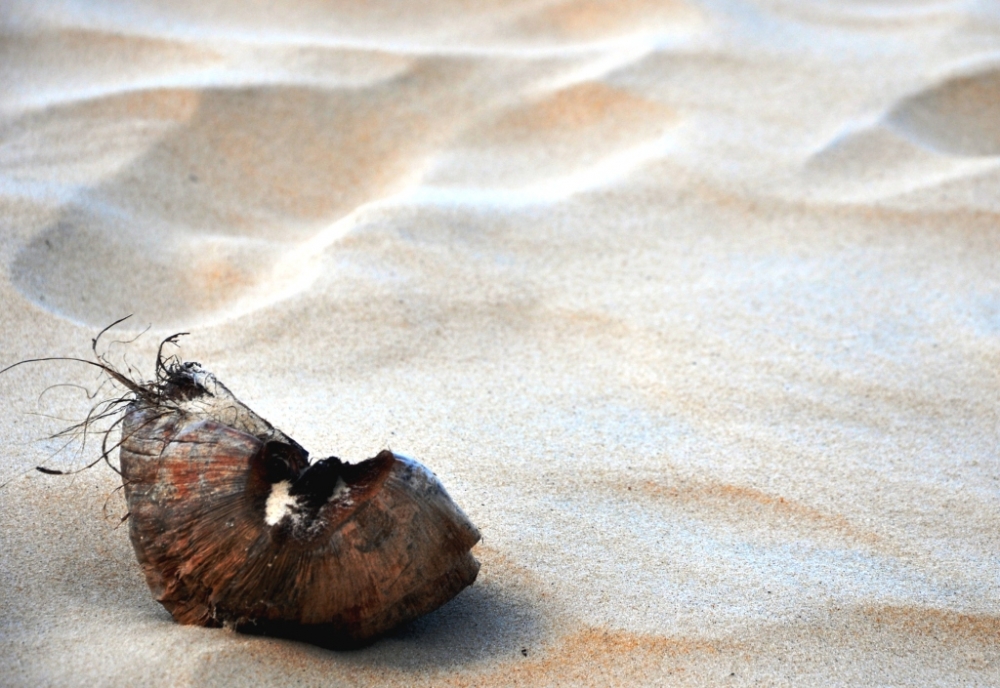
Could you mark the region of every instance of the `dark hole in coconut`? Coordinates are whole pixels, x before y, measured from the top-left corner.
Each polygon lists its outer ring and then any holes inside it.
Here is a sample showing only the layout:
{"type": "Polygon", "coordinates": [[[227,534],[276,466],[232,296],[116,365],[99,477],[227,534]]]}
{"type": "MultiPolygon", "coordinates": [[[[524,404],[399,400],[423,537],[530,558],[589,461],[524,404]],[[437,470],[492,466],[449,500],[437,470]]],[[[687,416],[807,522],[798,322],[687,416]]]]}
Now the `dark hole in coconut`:
{"type": "Polygon", "coordinates": [[[293,483],[289,491],[290,495],[300,497],[299,503],[311,510],[317,510],[329,500],[343,474],[344,463],[338,457],[330,457],[310,465],[293,483]]]}
{"type": "Polygon", "coordinates": [[[302,448],[278,441],[268,441],[263,448],[263,461],[264,477],[267,482],[271,484],[287,480],[294,481],[308,465],[308,453],[302,448]]]}

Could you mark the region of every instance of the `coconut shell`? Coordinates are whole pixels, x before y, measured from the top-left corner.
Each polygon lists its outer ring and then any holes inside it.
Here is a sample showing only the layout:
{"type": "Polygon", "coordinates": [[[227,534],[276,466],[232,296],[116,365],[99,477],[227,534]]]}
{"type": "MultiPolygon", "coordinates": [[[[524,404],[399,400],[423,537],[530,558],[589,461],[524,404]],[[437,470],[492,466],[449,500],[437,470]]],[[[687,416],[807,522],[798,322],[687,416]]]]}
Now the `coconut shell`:
{"type": "Polygon", "coordinates": [[[123,420],[120,459],[133,547],[152,593],[179,623],[235,628],[294,637],[331,647],[361,644],[447,602],[475,580],[480,565],[469,551],[481,536],[427,467],[386,450],[354,466],[332,457],[310,464],[306,451],[243,404],[196,363],[172,367],[154,394],[139,395],[128,407],[123,420]]]}

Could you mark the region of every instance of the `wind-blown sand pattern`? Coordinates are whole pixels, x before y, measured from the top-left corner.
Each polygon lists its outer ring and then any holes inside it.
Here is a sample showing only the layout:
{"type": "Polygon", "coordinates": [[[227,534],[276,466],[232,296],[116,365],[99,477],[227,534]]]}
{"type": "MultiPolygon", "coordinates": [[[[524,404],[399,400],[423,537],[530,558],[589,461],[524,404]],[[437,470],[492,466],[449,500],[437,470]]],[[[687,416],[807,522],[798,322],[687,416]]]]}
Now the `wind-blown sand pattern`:
{"type": "Polygon", "coordinates": [[[111,348],[148,375],[159,338],[186,329],[182,355],[212,368],[242,399],[313,452],[357,461],[388,447],[426,462],[482,532],[480,579],[447,606],[363,650],[340,654],[297,643],[176,625],[148,593],[119,519],[124,507],[108,469],[55,478],[31,471],[36,464],[70,470],[94,459],[97,445],[65,452],[40,438],[85,415],[87,398],[56,383],[94,384],[92,372],[65,363],[20,367],[0,376],[3,438],[0,501],[0,675],[5,685],[1000,685],[1000,8],[988,1],[489,0],[482,2],[109,2],[9,0],[0,7],[0,218],[2,365],[36,355],[87,355],[90,338],[105,324],[133,312],[119,339],[153,328],[135,343],[111,348]]]}

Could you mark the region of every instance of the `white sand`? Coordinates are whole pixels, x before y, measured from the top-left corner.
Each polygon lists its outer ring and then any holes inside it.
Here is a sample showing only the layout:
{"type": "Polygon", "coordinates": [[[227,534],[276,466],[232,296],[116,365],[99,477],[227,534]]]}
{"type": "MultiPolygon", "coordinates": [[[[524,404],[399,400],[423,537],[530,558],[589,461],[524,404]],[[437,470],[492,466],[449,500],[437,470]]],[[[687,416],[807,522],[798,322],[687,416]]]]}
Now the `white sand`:
{"type": "Polygon", "coordinates": [[[153,330],[123,352],[148,375],[159,338],[184,329],[183,356],[201,362],[249,404],[318,455],[358,460],[389,446],[427,463],[482,531],[480,581],[438,612],[363,651],[337,654],[301,644],[176,625],[148,593],[128,542],[115,476],[106,466],[66,479],[29,471],[37,463],[65,469],[92,461],[98,448],[53,456],[55,443],[34,441],[63,424],[36,412],[80,420],[89,402],[71,388],[38,394],[54,382],[94,382],[91,371],[63,363],[22,367],[1,377],[0,513],[0,683],[7,685],[840,685],[999,685],[1000,659],[1000,8],[991,0],[875,0],[352,2],[8,0],[0,5],[0,346],[1,364],[39,355],[88,355],[90,337],[117,316],[136,313],[125,334],[153,330]]]}

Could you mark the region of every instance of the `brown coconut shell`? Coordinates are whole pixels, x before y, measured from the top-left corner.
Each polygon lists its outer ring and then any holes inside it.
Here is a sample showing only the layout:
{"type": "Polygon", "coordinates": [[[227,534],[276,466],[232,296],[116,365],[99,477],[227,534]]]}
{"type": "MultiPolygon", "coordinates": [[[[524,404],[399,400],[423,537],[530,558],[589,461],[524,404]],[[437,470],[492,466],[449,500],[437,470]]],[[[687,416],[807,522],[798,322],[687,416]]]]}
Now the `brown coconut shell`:
{"type": "Polygon", "coordinates": [[[362,644],[448,601],[475,580],[480,565],[469,551],[481,536],[427,467],[386,450],[354,466],[335,458],[309,463],[307,451],[240,402],[226,387],[195,363],[183,363],[166,368],[156,387],[135,396],[123,418],[120,462],[130,521],[130,538],[152,594],[180,623],[219,626],[299,638],[332,647],[362,644]]]}

